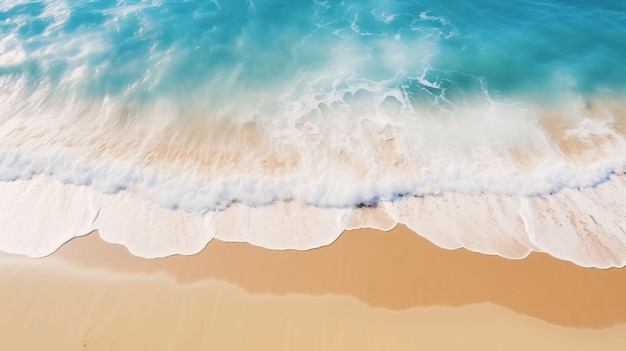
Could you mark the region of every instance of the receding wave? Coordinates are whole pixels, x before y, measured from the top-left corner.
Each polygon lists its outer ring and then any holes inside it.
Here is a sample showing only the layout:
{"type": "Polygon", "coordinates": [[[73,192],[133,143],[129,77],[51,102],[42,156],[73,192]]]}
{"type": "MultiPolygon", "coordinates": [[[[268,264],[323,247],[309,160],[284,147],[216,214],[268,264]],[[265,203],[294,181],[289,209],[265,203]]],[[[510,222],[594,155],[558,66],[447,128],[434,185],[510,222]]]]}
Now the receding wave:
{"type": "Polygon", "coordinates": [[[479,1],[461,5],[386,3],[283,2],[168,2],[127,4],[113,8],[103,1],[80,4],[57,0],[36,3],[13,1],[0,6],[0,156],[0,185],[2,189],[0,250],[36,256],[48,255],[70,238],[98,229],[105,240],[123,244],[136,255],[152,257],[199,252],[212,237],[278,249],[309,249],[330,244],[345,229],[372,227],[386,230],[401,222],[443,248],[462,248],[519,259],[532,251],[543,251],[584,266],[609,267],[626,265],[626,190],[624,180],[626,161],[626,105],[623,101],[626,71],[617,60],[626,50],[616,31],[626,14],[622,6],[594,5],[599,15],[591,22],[584,7],[552,1],[520,7],[516,2],[498,7],[479,1]],[[519,10],[516,18],[501,19],[510,10],[519,10]]]}

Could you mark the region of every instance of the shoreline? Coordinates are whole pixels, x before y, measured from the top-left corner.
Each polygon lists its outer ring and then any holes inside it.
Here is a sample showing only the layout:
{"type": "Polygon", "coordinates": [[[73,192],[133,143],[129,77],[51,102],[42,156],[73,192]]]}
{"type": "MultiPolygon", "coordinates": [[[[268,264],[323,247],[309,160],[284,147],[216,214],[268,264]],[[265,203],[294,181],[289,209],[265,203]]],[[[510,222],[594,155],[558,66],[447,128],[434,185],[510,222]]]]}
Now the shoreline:
{"type": "Polygon", "coordinates": [[[620,174],[594,188],[566,189],[551,196],[521,197],[487,194],[478,196],[452,193],[424,198],[408,197],[391,202],[381,201],[376,207],[348,208],[320,208],[297,201],[278,201],[266,206],[253,207],[241,204],[234,205],[223,211],[200,214],[162,207],[130,191],[124,191],[114,194],[100,194],[93,187],[65,184],[46,176],[0,183],[0,191],[13,201],[0,205],[0,228],[0,251],[36,257],[47,256],[75,237],[87,234],[97,229],[105,242],[123,244],[133,255],[148,258],[163,257],[175,254],[192,255],[198,253],[213,239],[229,242],[244,242],[274,250],[307,250],[331,245],[346,229],[369,228],[388,230],[401,223],[439,247],[446,249],[467,248],[471,251],[517,259],[526,257],[531,251],[546,252],[556,258],[572,262],[579,266],[603,268],[626,266],[626,221],[621,214],[626,212],[626,176],[620,174]]]}
{"type": "Polygon", "coordinates": [[[620,293],[626,285],[623,269],[586,269],[542,254],[531,254],[527,259],[513,260],[471,252],[464,249],[450,251],[439,248],[401,226],[389,232],[357,230],[344,233],[331,246],[305,251],[275,251],[240,243],[228,243],[214,240],[198,255],[148,259],[132,256],[123,246],[105,243],[96,233],[74,239],[51,256],[35,259],[18,255],[0,254],[0,311],[0,348],[63,350],[148,349],[154,350],[218,348],[224,350],[304,350],[337,349],[378,350],[391,347],[395,350],[412,350],[416,347],[477,350],[587,350],[593,348],[621,351],[626,345],[626,304],[620,293]]]}
{"type": "Polygon", "coordinates": [[[331,245],[306,251],[285,250],[279,251],[261,248],[245,243],[229,243],[214,239],[198,254],[191,256],[176,255],[163,258],[147,259],[132,256],[124,246],[105,243],[96,233],[73,239],[51,256],[77,266],[102,269],[113,272],[154,275],[163,274],[186,286],[209,280],[223,281],[239,287],[251,294],[268,294],[280,296],[295,294],[321,295],[336,294],[354,297],[372,307],[393,310],[403,310],[423,306],[460,306],[485,302],[494,303],[521,314],[544,320],[550,323],[565,326],[599,328],[626,322],[626,303],[620,292],[626,291],[626,275],[622,269],[604,269],[586,268],[536,252],[521,260],[514,260],[472,252],[466,249],[450,250],[441,249],[400,224],[389,232],[366,229],[346,231],[331,245]]]}

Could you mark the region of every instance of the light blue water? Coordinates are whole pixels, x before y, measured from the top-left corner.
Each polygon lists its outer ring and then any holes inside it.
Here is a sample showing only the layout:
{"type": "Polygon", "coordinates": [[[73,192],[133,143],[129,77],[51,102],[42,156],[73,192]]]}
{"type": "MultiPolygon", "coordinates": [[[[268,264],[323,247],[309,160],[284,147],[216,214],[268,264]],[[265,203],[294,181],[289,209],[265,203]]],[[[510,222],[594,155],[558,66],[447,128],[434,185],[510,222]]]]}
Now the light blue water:
{"type": "Polygon", "coordinates": [[[0,250],[37,256],[48,255],[72,237],[98,229],[105,240],[126,245],[132,252],[148,257],[197,252],[214,236],[227,241],[242,241],[277,249],[307,249],[329,244],[343,229],[365,226],[387,229],[400,222],[445,248],[465,248],[519,259],[535,249],[591,267],[624,266],[626,260],[625,209],[626,137],[626,7],[622,1],[369,0],[287,1],[233,0],[86,0],[0,0],[0,250]],[[362,204],[378,206],[374,211],[350,217],[362,204]]]}
{"type": "Polygon", "coordinates": [[[105,96],[123,96],[131,102],[142,102],[164,96],[185,98],[191,96],[218,104],[258,90],[270,89],[279,92],[303,89],[301,85],[331,72],[315,89],[327,92],[337,85],[353,83],[357,80],[379,82],[398,89],[416,105],[443,95],[451,102],[482,94],[484,88],[494,100],[549,99],[562,93],[590,94],[606,91],[622,91],[626,80],[626,68],[622,61],[626,54],[626,5],[613,1],[445,1],[159,1],[6,1],[0,7],[0,36],[6,41],[0,50],[4,56],[20,49],[24,57],[15,63],[0,61],[0,76],[26,77],[32,85],[48,82],[54,85],[65,85],[64,76],[80,66],[82,75],[72,88],[95,99],[105,96]],[[417,77],[438,86],[430,87],[417,77]]]}
{"type": "Polygon", "coordinates": [[[139,1],[29,1],[7,0],[0,3],[0,100],[3,128],[1,179],[10,180],[42,173],[54,175],[66,182],[99,185],[109,191],[128,189],[145,193],[167,205],[201,211],[237,201],[260,203],[296,198],[320,205],[340,206],[394,198],[399,194],[422,195],[450,191],[536,194],[599,183],[624,167],[623,136],[615,124],[623,118],[618,107],[598,112],[583,110],[606,100],[621,106],[626,80],[626,6],[615,1],[374,1],[173,1],[169,0],[139,1]],[[556,138],[575,138],[594,154],[574,160],[544,128],[540,115],[548,110],[570,123],[556,138]],[[236,125],[229,134],[219,129],[230,123],[254,123],[256,140],[236,125]],[[609,140],[609,145],[599,145],[597,140],[609,140]],[[155,156],[154,149],[168,149],[155,156]]]}

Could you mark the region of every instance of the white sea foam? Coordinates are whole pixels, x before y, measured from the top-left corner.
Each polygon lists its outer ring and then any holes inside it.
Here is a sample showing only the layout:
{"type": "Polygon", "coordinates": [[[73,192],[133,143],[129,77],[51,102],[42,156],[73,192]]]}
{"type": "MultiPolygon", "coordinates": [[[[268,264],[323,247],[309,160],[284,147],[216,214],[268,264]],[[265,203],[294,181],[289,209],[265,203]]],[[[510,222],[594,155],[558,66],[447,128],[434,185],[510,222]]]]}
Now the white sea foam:
{"type": "Polygon", "coordinates": [[[113,195],[98,195],[90,205],[98,209],[92,225],[97,228],[102,238],[108,242],[121,244],[127,247],[132,254],[147,258],[162,257],[177,254],[190,255],[199,252],[215,235],[214,222],[211,215],[205,214],[204,216],[179,210],[168,210],[149,201],[145,201],[135,194],[126,192],[113,195]]]}
{"type": "Polygon", "coordinates": [[[96,194],[91,187],[63,184],[47,176],[37,176],[32,179],[0,183],[0,189],[3,195],[0,238],[0,250],[37,257],[48,255],[73,237],[86,234],[97,228],[104,241],[125,245],[133,254],[149,258],[198,252],[214,237],[224,241],[247,242],[267,248],[305,250],[331,244],[343,230],[370,227],[388,230],[400,222],[441,247],[448,249],[467,248],[474,251],[518,259],[534,251],[546,252],[558,258],[571,261],[581,266],[606,268],[626,266],[626,221],[623,215],[626,205],[626,181],[624,176],[616,176],[596,187],[579,190],[569,189],[553,195],[530,197],[486,194],[482,195],[450,194],[434,197],[407,197],[391,202],[378,203],[376,207],[336,209],[311,206],[298,201],[278,202],[265,206],[234,205],[224,210],[197,215],[179,210],[168,210],[128,192],[111,195],[96,194]]]}
{"type": "Polygon", "coordinates": [[[534,248],[528,237],[522,220],[519,215],[521,197],[515,196],[495,195],[491,194],[477,195],[451,193],[438,196],[426,197],[412,197],[394,202],[396,220],[443,248],[450,249],[466,248],[475,251],[518,259],[527,256],[534,248]]]}
{"type": "Polygon", "coordinates": [[[314,105],[303,100],[298,106],[288,106],[274,119],[262,116],[251,121],[233,121],[188,110],[167,101],[132,110],[111,98],[96,103],[61,93],[50,95],[45,84],[27,96],[28,90],[20,81],[4,80],[0,103],[0,180],[27,179],[36,174],[49,174],[66,183],[88,184],[107,194],[129,189],[167,208],[178,208],[197,213],[221,209],[233,202],[262,206],[277,200],[298,200],[316,206],[341,208],[382,200],[391,201],[399,194],[429,195],[453,192],[475,194],[542,195],[568,188],[588,187],[603,181],[612,174],[622,172],[626,163],[626,139],[614,125],[621,116],[587,117],[582,110],[560,111],[568,120],[560,136],[549,135],[535,111],[524,105],[506,105],[489,102],[454,111],[455,115],[434,117],[422,111],[399,111],[401,117],[389,115],[387,109],[367,105],[371,97],[362,88],[347,98],[349,105],[336,105],[332,102],[314,105]],[[199,118],[187,120],[183,117],[200,114],[199,118]]]}
{"type": "Polygon", "coordinates": [[[63,244],[74,237],[86,234],[96,229],[93,225],[97,210],[93,205],[93,191],[89,188],[66,184],[44,177],[36,177],[30,180],[18,180],[10,182],[0,182],[0,251],[27,255],[33,257],[40,257],[50,254],[63,244]]]}
{"type": "Polygon", "coordinates": [[[23,79],[7,77],[0,79],[0,179],[3,189],[0,250],[38,256],[49,254],[72,237],[98,229],[105,240],[122,244],[137,256],[152,257],[199,252],[213,236],[225,241],[242,241],[273,249],[308,249],[330,244],[345,229],[371,227],[387,230],[400,222],[443,248],[461,248],[513,258],[522,258],[532,251],[543,251],[584,266],[607,267],[625,265],[624,231],[625,187],[622,175],[626,161],[623,106],[614,99],[599,99],[587,105],[574,100],[561,102],[557,110],[521,104],[501,104],[481,96],[472,104],[451,109],[421,110],[381,84],[361,81],[321,96],[303,95],[252,114],[243,100],[241,109],[212,110],[206,106],[186,106],[164,99],[133,107],[114,97],[93,101],[42,82],[34,88],[23,79]]]}

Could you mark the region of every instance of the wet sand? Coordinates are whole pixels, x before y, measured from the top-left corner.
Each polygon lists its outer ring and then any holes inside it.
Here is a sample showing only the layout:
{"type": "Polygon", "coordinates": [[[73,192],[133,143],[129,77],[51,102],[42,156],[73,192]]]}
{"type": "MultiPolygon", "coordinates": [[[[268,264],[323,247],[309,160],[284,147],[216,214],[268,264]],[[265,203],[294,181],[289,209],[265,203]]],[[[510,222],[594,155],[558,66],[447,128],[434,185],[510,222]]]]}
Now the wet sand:
{"type": "Polygon", "coordinates": [[[222,350],[333,350],[413,350],[419,347],[428,349],[523,350],[587,349],[622,350],[626,347],[626,272],[620,269],[603,270],[583,268],[542,254],[534,254],[523,260],[516,261],[459,250],[449,251],[438,248],[400,225],[390,232],[360,230],[344,233],[333,245],[309,251],[272,251],[241,243],[226,243],[214,240],[199,254],[148,260],[131,256],[123,246],[105,243],[95,234],[73,240],[49,257],[37,259],[8,255],[0,255],[0,349],[91,350],[122,349],[145,350],[188,350],[214,348],[222,350]]]}
{"type": "Polygon", "coordinates": [[[462,249],[452,251],[439,248],[401,225],[388,232],[366,229],[344,232],[332,245],[308,251],[277,251],[260,248],[244,243],[227,243],[217,240],[211,241],[203,251],[193,256],[172,256],[159,259],[147,260],[130,255],[123,246],[106,244],[96,235],[77,238],[53,254],[79,267],[102,268],[117,272],[149,274],[164,273],[184,285],[210,279],[228,282],[252,294],[269,293],[275,295],[300,294],[322,295],[337,294],[355,297],[369,306],[395,310],[429,306],[458,306],[488,302],[502,306],[513,311],[559,325],[566,326],[600,328],[626,321],[626,270],[620,269],[603,270],[580,267],[572,263],[555,259],[547,254],[535,253],[522,260],[513,260],[475,253],[462,249]]]}

